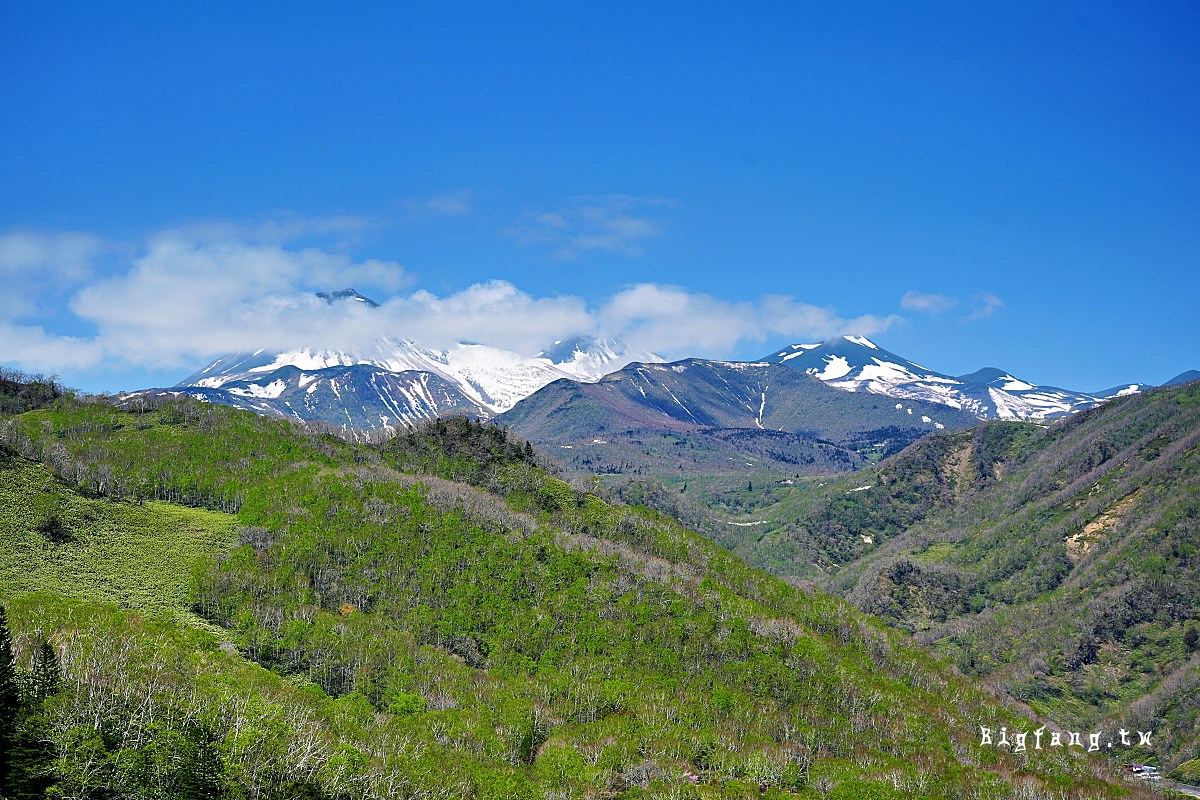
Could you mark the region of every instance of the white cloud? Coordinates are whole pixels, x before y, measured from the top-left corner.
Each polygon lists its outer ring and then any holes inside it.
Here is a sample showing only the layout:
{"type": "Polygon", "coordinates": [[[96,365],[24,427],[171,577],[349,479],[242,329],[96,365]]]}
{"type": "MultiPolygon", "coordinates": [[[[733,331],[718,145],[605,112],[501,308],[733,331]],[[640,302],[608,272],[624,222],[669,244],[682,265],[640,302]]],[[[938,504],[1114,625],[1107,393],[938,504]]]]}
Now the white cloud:
{"type": "Polygon", "coordinates": [[[428,198],[421,204],[424,209],[432,213],[445,216],[459,216],[469,213],[472,209],[473,196],[471,192],[465,191],[443,194],[428,198]]]}
{"type": "Polygon", "coordinates": [[[582,298],[567,296],[536,298],[501,280],[492,280],[441,298],[425,290],[384,303],[379,310],[382,320],[379,324],[380,332],[417,341],[428,347],[444,348],[461,341],[484,343],[528,354],[535,353],[554,340],[589,332],[593,325],[593,318],[582,298]]]}
{"type": "Polygon", "coordinates": [[[63,296],[91,274],[93,262],[107,249],[102,240],[86,233],[15,230],[0,234],[0,283],[4,284],[0,296],[0,320],[13,320],[31,316],[46,308],[47,300],[63,296]]]}
{"type": "Polygon", "coordinates": [[[879,317],[870,314],[847,320],[831,308],[812,305],[781,295],[766,295],[754,301],[732,302],[677,287],[639,284],[619,292],[604,305],[598,315],[603,329],[623,338],[636,348],[652,350],[667,356],[709,355],[716,358],[730,353],[745,343],[762,342],[781,337],[795,339],[824,339],[843,334],[874,335],[900,320],[895,316],[879,317]]]}
{"type": "Polygon", "coordinates": [[[603,250],[633,256],[643,255],[645,241],[658,236],[662,227],[656,215],[674,203],[666,199],[625,195],[579,196],[561,208],[530,214],[510,229],[510,233],[523,243],[546,244],[554,247],[554,258],[570,261],[586,251],[603,250]]]}
{"type": "Polygon", "coordinates": [[[993,316],[995,312],[1005,306],[1004,301],[996,295],[990,292],[981,292],[974,295],[974,299],[976,306],[969,318],[973,320],[987,318],[993,316]]]}
{"type": "Polygon", "coordinates": [[[359,286],[394,288],[407,283],[407,275],[398,264],[373,260],[360,262],[315,248],[292,250],[278,244],[250,242],[217,236],[208,230],[199,238],[177,229],[154,236],[126,273],[105,279],[82,289],[70,302],[72,312],[95,325],[107,353],[135,364],[183,365],[218,352],[263,347],[287,347],[305,337],[325,333],[344,341],[343,328],[358,325],[353,314],[346,316],[314,296],[313,291],[359,286]]]}
{"type": "MultiPolygon", "coordinates": [[[[530,355],[559,340],[588,334],[623,339],[633,348],[673,356],[730,357],[741,347],[776,339],[822,339],[844,333],[875,334],[900,318],[868,315],[847,319],[833,309],[774,294],[735,303],[679,287],[645,283],[633,285],[593,304],[578,296],[534,296],[503,280],[492,280],[441,296],[422,290],[393,293],[410,278],[399,263],[356,259],[316,247],[288,247],[280,224],[265,228],[203,223],[156,233],[106,276],[81,286],[87,274],[87,257],[58,259],[56,269],[37,273],[42,283],[68,273],[75,284],[69,303],[76,327],[94,332],[86,336],[66,336],[44,325],[22,325],[13,317],[0,321],[1,359],[36,372],[141,368],[190,372],[219,354],[263,348],[281,350],[304,347],[370,352],[380,336],[407,338],[437,350],[461,341],[481,342],[530,355]],[[377,309],[350,302],[327,304],[313,293],[353,286],[383,302],[377,309]]],[[[45,263],[45,256],[20,255],[48,251],[20,247],[9,240],[5,264],[45,263]]],[[[85,255],[103,244],[91,239],[75,244],[85,255]]]]}
{"type": "Polygon", "coordinates": [[[64,336],[48,332],[40,326],[30,325],[17,325],[0,321],[0,342],[4,342],[0,354],[5,360],[19,365],[29,371],[39,373],[55,373],[70,370],[85,370],[102,362],[105,355],[103,344],[98,339],[64,336]]]}
{"type": "Polygon", "coordinates": [[[932,314],[938,314],[950,310],[960,302],[958,298],[934,293],[926,293],[910,290],[901,297],[900,304],[903,309],[932,314]]]}

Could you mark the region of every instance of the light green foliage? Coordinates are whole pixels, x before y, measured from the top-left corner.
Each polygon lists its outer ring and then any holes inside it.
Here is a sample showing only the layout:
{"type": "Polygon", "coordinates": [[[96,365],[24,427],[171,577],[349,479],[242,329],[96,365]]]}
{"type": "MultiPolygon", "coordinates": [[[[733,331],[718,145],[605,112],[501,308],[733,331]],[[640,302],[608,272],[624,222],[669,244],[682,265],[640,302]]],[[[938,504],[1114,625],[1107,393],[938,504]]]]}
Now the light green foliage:
{"type": "Polygon", "coordinates": [[[768,532],[760,541],[743,536],[737,551],[782,574],[813,574],[813,563],[787,564],[796,553],[824,552],[829,559],[821,584],[902,629],[918,632],[966,671],[1004,685],[1014,697],[1072,730],[1138,724],[1157,729],[1157,747],[1166,764],[1177,763],[1197,753],[1200,679],[1187,632],[1200,621],[1200,415],[1194,401],[1200,390],[1193,384],[1125,398],[1046,426],[1014,422],[988,423],[974,430],[931,437],[873,468],[821,487],[807,484],[760,513],[775,521],[790,518],[796,527],[781,539],[768,532]]]}
{"type": "Polygon", "coordinates": [[[213,784],[227,797],[248,786],[259,796],[374,797],[756,797],[761,783],[777,796],[812,792],[821,764],[842,765],[823,772],[821,794],[846,786],[884,792],[897,762],[919,761],[909,780],[927,797],[958,798],[976,786],[996,786],[981,797],[1017,797],[1010,771],[1087,782],[1092,766],[1076,754],[1046,751],[1017,760],[977,750],[978,719],[1018,725],[1017,717],[839,600],[795,590],[655,513],[615,507],[550,476],[500,430],[452,421],[378,451],[305,434],[285,424],[185,402],[135,414],[84,405],[27,414],[0,426],[3,442],[49,465],[74,487],[116,498],[161,497],[237,512],[240,545],[218,544],[194,574],[192,606],[238,645],[235,656],[213,634],[154,618],[37,595],[14,605],[23,631],[46,631],[68,654],[58,747],[61,779],[80,795],[101,786],[213,784]],[[186,770],[158,755],[173,748],[192,754],[186,770]],[[703,787],[684,782],[684,768],[702,771],[703,787]],[[83,721],[103,709],[101,735],[83,721]],[[415,479],[397,467],[435,472],[415,479]],[[154,697],[152,715],[135,698],[154,697]]]}
{"type": "Polygon", "coordinates": [[[41,590],[79,599],[112,602],[141,612],[186,611],[189,603],[188,587],[192,566],[201,559],[234,545],[238,519],[229,515],[157,502],[139,503],[80,497],[41,465],[0,452],[0,597],[41,590]],[[53,521],[53,536],[47,535],[53,521]]]}
{"type": "Polygon", "coordinates": [[[1171,777],[1177,780],[1194,785],[1200,782],[1200,759],[1191,759],[1181,764],[1172,772],[1171,777]]]}

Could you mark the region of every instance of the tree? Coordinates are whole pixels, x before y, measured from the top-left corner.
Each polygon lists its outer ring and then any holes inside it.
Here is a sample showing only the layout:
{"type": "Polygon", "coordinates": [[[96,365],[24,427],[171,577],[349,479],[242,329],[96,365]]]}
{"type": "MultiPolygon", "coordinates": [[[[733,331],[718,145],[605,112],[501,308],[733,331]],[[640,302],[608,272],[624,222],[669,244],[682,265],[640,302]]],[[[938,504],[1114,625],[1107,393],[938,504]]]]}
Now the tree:
{"type": "Polygon", "coordinates": [[[54,648],[48,641],[44,639],[35,657],[30,685],[30,701],[35,702],[41,702],[58,691],[61,686],[62,674],[54,648]]]}
{"type": "Polygon", "coordinates": [[[6,609],[0,605],[0,785],[4,795],[8,795],[12,751],[15,744],[20,706],[20,691],[6,609]]]}

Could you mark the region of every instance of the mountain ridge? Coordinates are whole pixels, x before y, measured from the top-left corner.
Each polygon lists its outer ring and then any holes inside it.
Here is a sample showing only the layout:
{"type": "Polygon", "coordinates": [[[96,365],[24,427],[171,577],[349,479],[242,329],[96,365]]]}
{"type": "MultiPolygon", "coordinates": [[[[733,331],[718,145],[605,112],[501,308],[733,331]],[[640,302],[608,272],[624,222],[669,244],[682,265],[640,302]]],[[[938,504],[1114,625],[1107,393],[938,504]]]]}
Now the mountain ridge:
{"type": "Polygon", "coordinates": [[[980,419],[1052,419],[1092,407],[1112,397],[1143,391],[1148,385],[1135,383],[1122,385],[1102,392],[1091,393],[1038,385],[1025,381],[998,367],[985,367],[968,374],[953,376],[930,369],[883,349],[865,337],[848,335],[818,343],[789,345],[763,357],[762,361],[785,364],[814,375],[833,387],[850,391],[864,391],[902,399],[925,400],[970,412],[980,419]]]}
{"type": "Polygon", "coordinates": [[[994,420],[964,431],[942,431],[918,441],[899,454],[849,476],[802,481],[764,493],[754,509],[756,528],[712,528],[712,537],[760,568],[837,594],[951,657],[964,672],[989,680],[1040,712],[1075,726],[1136,725],[1162,728],[1163,759],[1173,765],[1197,755],[1200,739],[1200,612],[1197,608],[1200,499],[1200,386],[1193,382],[1120,398],[1048,424],[994,420]]]}
{"type": "MultiPolygon", "coordinates": [[[[389,430],[440,414],[461,414],[489,418],[506,413],[558,379],[592,384],[636,363],[642,366],[665,361],[655,354],[633,352],[621,341],[583,335],[554,342],[531,356],[480,343],[460,342],[441,350],[430,349],[411,339],[383,336],[358,349],[325,349],[310,344],[283,351],[256,350],[222,355],[169,388],[153,392],[185,392],[198,399],[296,419],[319,420],[347,429],[389,430]],[[300,375],[279,372],[288,367],[300,370],[300,375]]],[[[1131,383],[1098,392],[1082,392],[1028,383],[997,367],[986,367],[958,377],[933,370],[882,348],[865,336],[847,335],[816,343],[787,345],[756,361],[706,361],[745,365],[780,364],[818,378],[828,386],[849,393],[869,393],[905,402],[927,402],[970,414],[977,418],[1048,420],[1089,408],[1113,398],[1145,390],[1147,384],[1131,383]]],[[[380,304],[350,288],[317,294],[329,304],[358,304],[373,310],[380,304]]],[[[751,416],[731,427],[762,428],[762,420],[751,416]]]]}
{"type": "Polygon", "coordinates": [[[495,419],[519,435],[553,451],[573,470],[611,475],[657,474],[661,477],[707,474],[779,473],[775,476],[854,469],[881,453],[895,451],[919,437],[944,427],[961,428],[977,422],[970,414],[923,401],[900,402],[876,395],[841,391],[804,372],[778,364],[688,359],[668,363],[632,364],[588,385],[570,381],[554,381],[495,419]]]}

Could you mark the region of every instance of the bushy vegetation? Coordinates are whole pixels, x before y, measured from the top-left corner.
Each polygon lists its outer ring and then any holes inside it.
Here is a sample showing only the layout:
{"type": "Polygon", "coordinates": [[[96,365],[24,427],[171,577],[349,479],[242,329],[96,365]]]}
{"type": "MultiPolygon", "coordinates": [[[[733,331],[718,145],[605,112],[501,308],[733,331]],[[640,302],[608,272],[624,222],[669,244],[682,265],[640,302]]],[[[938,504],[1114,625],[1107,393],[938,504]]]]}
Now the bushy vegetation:
{"type": "Polygon", "coordinates": [[[1116,794],[1077,749],[1014,753],[978,746],[979,723],[1033,727],[842,601],[793,589],[653,512],[612,505],[545,472],[529,449],[502,430],[459,419],[436,423],[376,449],[313,434],[282,422],[184,400],[129,411],[74,402],[0,421],[0,440],[7,448],[5,563],[29,549],[23,575],[2,590],[12,618],[15,675],[34,670],[46,641],[63,673],[60,687],[46,694],[38,776],[63,796],[148,797],[760,797],[1102,797],[1116,794]],[[55,589],[55,574],[85,585],[109,580],[76,568],[135,541],[162,554],[111,562],[131,586],[119,591],[55,589]],[[208,630],[178,616],[188,609],[210,622],[208,630]],[[190,574],[189,593],[178,593],[180,569],[190,574]],[[173,545],[164,541],[172,528],[186,530],[173,545]]]}
{"type": "Polygon", "coordinates": [[[50,407],[56,400],[68,394],[68,390],[61,385],[56,378],[42,375],[28,375],[16,370],[0,367],[0,414],[12,414],[37,409],[50,407]]]}
{"type": "Polygon", "coordinates": [[[760,513],[774,522],[761,538],[745,537],[730,544],[753,562],[779,573],[804,576],[950,655],[965,672],[997,682],[1019,700],[1066,725],[1090,727],[1122,723],[1156,729],[1158,751],[1168,765],[1197,756],[1200,739],[1200,660],[1191,631],[1200,623],[1200,386],[1188,385],[1122,399],[1045,427],[1015,422],[988,423],[974,430],[932,436],[877,466],[826,485],[799,484],[760,513]]]}

